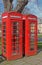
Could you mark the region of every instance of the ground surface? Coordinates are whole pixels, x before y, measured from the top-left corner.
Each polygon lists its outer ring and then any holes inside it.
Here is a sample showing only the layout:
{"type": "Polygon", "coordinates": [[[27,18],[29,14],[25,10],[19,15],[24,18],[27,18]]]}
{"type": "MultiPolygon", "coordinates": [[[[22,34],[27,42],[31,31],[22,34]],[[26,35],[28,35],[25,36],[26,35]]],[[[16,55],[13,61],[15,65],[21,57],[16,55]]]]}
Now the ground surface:
{"type": "Polygon", "coordinates": [[[40,51],[37,55],[29,57],[25,57],[21,59],[16,60],[14,61],[15,60],[11,61],[4,61],[0,63],[0,65],[42,65],[42,51],[40,51]]]}

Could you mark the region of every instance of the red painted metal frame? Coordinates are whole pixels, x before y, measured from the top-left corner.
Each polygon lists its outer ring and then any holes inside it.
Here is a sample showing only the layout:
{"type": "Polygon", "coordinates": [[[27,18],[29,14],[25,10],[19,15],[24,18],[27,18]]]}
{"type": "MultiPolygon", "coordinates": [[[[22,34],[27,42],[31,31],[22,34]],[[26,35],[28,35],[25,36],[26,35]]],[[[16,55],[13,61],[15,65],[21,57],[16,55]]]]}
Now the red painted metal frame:
{"type": "Polygon", "coordinates": [[[22,45],[23,41],[22,37],[23,39],[22,33],[23,35],[22,29],[23,31],[23,26],[22,15],[19,13],[13,12],[7,13],[8,12],[4,13],[3,12],[2,19],[2,54],[5,58],[6,57],[7,60],[14,60],[22,57],[23,55],[23,46],[22,45]],[[12,55],[12,23],[16,21],[18,21],[20,23],[19,28],[19,54],[17,51],[17,55],[12,55]],[[4,48],[4,44],[3,41],[4,43],[3,37],[3,22],[6,22],[6,52],[4,54],[4,49],[3,46],[4,48]]]}
{"type": "Polygon", "coordinates": [[[37,46],[38,48],[37,43],[37,17],[33,15],[31,15],[31,14],[27,16],[25,23],[25,56],[31,56],[36,54],[37,52],[37,48],[38,50],[37,46]],[[31,35],[30,30],[30,25],[31,23],[35,23],[35,34],[34,32],[35,36],[34,46],[34,50],[30,50],[30,33],[31,35]]]}

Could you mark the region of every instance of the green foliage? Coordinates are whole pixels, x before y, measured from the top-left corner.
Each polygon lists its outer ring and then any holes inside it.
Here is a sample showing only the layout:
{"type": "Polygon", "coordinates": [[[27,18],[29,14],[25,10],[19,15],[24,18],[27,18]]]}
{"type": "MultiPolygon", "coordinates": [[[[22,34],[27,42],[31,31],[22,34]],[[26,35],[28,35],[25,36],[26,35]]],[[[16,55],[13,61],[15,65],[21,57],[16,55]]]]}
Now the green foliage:
{"type": "Polygon", "coordinates": [[[38,37],[41,38],[42,36],[42,34],[39,34],[38,37]]]}
{"type": "Polygon", "coordinates": [[[1,41],[1,37],[0,40],[0,46],[2,44],[1,41]]]}
{"type": "Polygon", "coordinates": [[[38,48],[42,48],[42,42],[38,42],[38,48]]]}
{"type": "Polygon", "coordinates": [[[0,54],[1,56],[2,52],[0,49],[0,54]]]}

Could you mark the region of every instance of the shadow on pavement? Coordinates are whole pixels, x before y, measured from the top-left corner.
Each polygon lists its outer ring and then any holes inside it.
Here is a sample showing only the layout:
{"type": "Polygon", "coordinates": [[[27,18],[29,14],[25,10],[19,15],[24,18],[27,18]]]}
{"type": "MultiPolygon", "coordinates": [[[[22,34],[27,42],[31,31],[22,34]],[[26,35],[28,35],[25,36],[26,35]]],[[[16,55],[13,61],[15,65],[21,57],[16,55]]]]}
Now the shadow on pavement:
{"type": "Polygon", "coordinates": [[[5,57],[4,59],[0,54],[0,62],[1,64],[4,60],[5,62],[5,57]]]}
{"type": "Polygon", "coordinates": [[[42,50],[42,49],[38,49],[38,53],[40,53],[42,50]]]}

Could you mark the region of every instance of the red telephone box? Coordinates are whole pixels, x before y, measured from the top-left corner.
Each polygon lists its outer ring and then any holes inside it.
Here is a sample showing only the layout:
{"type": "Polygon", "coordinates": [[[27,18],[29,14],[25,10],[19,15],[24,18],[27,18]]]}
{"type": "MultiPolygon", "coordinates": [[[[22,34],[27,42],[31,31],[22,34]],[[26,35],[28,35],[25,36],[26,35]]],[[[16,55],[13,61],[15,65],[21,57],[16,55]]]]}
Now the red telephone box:
{"type": "Polygon", "coordinates": [[[30,56],[36,54],[37,52],[37,17],[33,15],[31,15],[31,14],[27,16],[25,23],[25,54],[26,56],[30,56]]]}
{"type": "Polygon", "coordinates": [[[22,15],[19,13],[13,12],[9,12],[11,13],[3,13],[2,18],[2,54],[5,58],[6,57],[7,60],[14,60],[22,57],[23,55],[23,50],[22,52],[23,48],[22,44],[23,42],[23,28],[22,15]]]}

